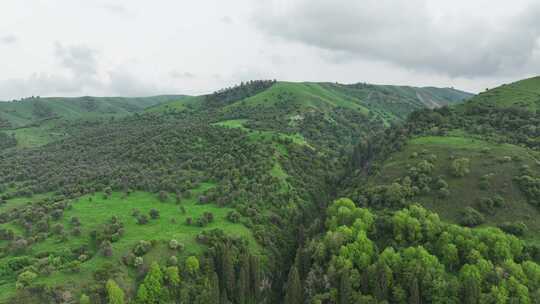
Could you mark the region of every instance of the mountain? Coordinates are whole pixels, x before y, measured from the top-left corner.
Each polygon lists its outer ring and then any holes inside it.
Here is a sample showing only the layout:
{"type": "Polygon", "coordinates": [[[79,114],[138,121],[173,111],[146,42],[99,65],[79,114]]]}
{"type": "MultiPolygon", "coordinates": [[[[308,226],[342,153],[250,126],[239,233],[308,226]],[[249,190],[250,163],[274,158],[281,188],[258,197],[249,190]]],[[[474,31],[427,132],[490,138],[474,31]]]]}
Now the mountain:
{"type": "Polygon", "coordinates": [[[40,121],[53,118],[74,119],[104,117],[126,115],[141,111],[146,108],[157,104],[182,99],[186,96],[180,95],[164,95],[162,96],[126,98],[124,97],[93,97],[89,96],[74,98],[64,98],[54,97],[46,98],[34,97],[12,102],[0,102],[0,128],[16,128],[40,122],[40,121]]]}
{"type": "MultiPolygon", "coordinates": [[[[415,112],[403,127],[397,129],[395,134],[379,143],[375,141],[361,143],[354,158],[356,171],[352,174],[361,179],[354,181],[351,189],[358,188],[353,185],[363,178],[365,169],[373,171],[365,181],[374,186],[393,187],[399,191],[404,191],[406,200],[417,202],[440,215],[446,221],[468,225],[496,226],[505,229],[516,226],[521,227],[519,235],[532,243],[539,243],[538,235],[540,228],[536,219],[540,214],[538,208],[537,178],[540,174],[540,147],[539,136],[540,114],[535,108],[540,99],[540,82],[538,77],[520,81],[489,90],[463,103],[449,108],[415,112]],[[373,158],[364,154],[368,150],[373,158]],[[391,148],[372,147],[382,145],[391,148]],[[471,221],[473,214],[476,220],[471,221]]],[[[363,186],[354,195],[370,202],[370,198],[362,197],[369,191],[363,186]]],[[[399,206],[402,197],[395,202],[399,206]]]]}
{"type": "MultiPolygon", "coordinates": [[[[247,98],[235,100],[233,104],[227,105],[227,110],[233,111],[245,108],[256,108],[261,107],[266,108],[275,106],[280,107],[287,106],[305,110],[309,109],[322,111],[338,108],[344,108],[380,117],[388,122],[405,119],[408,114],[415,110],[423,108],[435,108],[461,102],[470,98],[475,95],[450,88],[441,88],[427,87],[423,88],[403,86],[375,85],[361,83],[349,85],[334,83],[317,83],[303,82],[299,83],[289,82],[277,82],[268,89],[247,98]]],[[[153,112],[171,110],[183,110],[188,105],[195,105],[201,100],[204,96],[161,104],[148,110],[153,112]]]]}
{"type": "Polygon", "coordinates": [[[481,93],[473,99],[470,100],[469,106],[465,105],[465,108],[484,106],[486,107],[505,108],[518,108],[534,112],[540,110],[540,77],[534,77],[528,79],[522,80],[509,84],[504,85],[481,93]]]}
{"type": "MultiPolygon", "coordinates": [[[[244,83],[206,95],[188,97],[148,107],[134,115],[107,118],[42,121],[29,127],[0,132],[0,293],[0,303],[44,303],[125,301],[139,303],[382,303],[499,303],[532,301],[540,296],[540,252],[537,222],[540,183],[538,147],[538,113],[530,108],[507,106],[452,89],[420,88],[359,84],[297,83],[263,80],[244,83]],[[42,139],[41,145],[20,146],[20,138],[42,139]],[[59,136],[39,138],[40,132],[59,136]]],[[[517,104],[517,97],[508,92],[505,104],[517,104]]]]}

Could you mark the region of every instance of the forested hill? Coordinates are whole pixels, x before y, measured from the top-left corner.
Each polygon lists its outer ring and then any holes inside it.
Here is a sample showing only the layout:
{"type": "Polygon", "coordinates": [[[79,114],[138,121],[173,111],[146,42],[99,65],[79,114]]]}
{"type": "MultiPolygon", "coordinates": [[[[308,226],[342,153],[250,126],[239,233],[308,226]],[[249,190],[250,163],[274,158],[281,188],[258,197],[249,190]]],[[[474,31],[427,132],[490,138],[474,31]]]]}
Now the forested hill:
{"type": "MultiPolygon", "coordinates": [[[[377,85],[361,83],[349,85],[334,83],[316,83],[304,82],[300,83],[286,82],[276,82],[266,90],[247,92],[242,92],[243,88],[248,88],[252,86],[240,86],[223,91],[222,94],[229,94],[227,104],[229,109],[242,110],[246,108],[257,109],[267,109],[272,107],[306,109],[325,111],[337,108],[344,108],[353,110],[378,117],[388,123],[405,119],[408,114],[415,110],[423,108],[435,108],[461,102],[472,97],[472,94],[450,88],[418,87],[382,85],[377,85]]],[[[149,111],[153,112],[183,110],[190,105],[204,104],[205,95],[176,101],[152,107],[149,111]]]]}
{"type": "Polygon", "coordinates": [[[183,99],[186,96],[180,95],[165,95],[161,96],[128,98],[126,97],[89,97],[67,98],[53,97],[47,98],[33,97],[7,102],[0,102],[0,128],[14,128],[36,123],[46,119],[56,118],[73,119],[107,117],[113,116],[126,115],[141,111],[146,108],[154,105],[175,100],[183,99]]]}
{"type": "MultiPolygon", "coordinates": [[[[340,275],[344,273],[338,264],[328,264],[342,245],[354,239],[364,241],[356,233],[365,230],[373,242],[382,247],[390,242],[390,234],[378,237],[370,232],[375,225],[381,232],[390,227],[386,217],[357,208],[366,204],[357,190],[356,176],[348,172],[354,147],[361,156],[353,164],[363,170],[377,149],[363,151],[359,142],[387,139],[386,149],[400,142],[392,138],[408,113],[438,104],[454,103],[469,95],[450,89],[415,88],[321,83],[297,83],[266,81],[253,81],[207,95],[191,97],[150,107],[142,113],[103,118],[43,121],[30,126],[0,132],[0,303],[243,303],[303,303],[338,303],[340,275]],[[350,194],[356,205],[343,200],[332,209],[326,209],[340,192],[350,194]],[[367,225],[351,223],[339,217],[355,219],[360,213],[367,225]],[[320,237],[328,233],[328,244],[318,243],[320,237]]],[[[360,302],[360,286],[355,283],[350,286],[355,292],[346,304],[360,302]]],[[[436,226],[457,236],[454,228],[438,221],[436,226]]],[[[367,272],[356,273],[349,267],[352,278],[367,278],[367,272]]],[[[468,242],[476,242],[481,236],[465,236],[468,242]]],[[[361,289],[362,295],[368,300],[369,289],[361,289]]],[[[397,290],[401,297],[410,291],[397,290]]],[[[424,251],[411,252],[423,257],[424,251]]],[[[408,282],[404,276],[398,283],[408,282]]]]}
{"type": "Polygon", "coordinates": [[[355,147],[347,177],[342,180],[340,196],[353,199],[337,199],[327,210],[325,232],[300,250],[300,260],[291,269],[291,277],[299,276],[298,282],[305,292],[301,297],[309,302],[327,303],[377,303],[385,301],[391,303],[538,303],[540,296],[540,237],[540,193],[540,113],[537,109],[540,86],[539,78],[531,78],[489,90],[463,104],[431,110],[420,110],[410,115],[406,122],[364,139],[355,147]],[[318,282],[320,277],[328,278],[323,285],[318,282]]]}

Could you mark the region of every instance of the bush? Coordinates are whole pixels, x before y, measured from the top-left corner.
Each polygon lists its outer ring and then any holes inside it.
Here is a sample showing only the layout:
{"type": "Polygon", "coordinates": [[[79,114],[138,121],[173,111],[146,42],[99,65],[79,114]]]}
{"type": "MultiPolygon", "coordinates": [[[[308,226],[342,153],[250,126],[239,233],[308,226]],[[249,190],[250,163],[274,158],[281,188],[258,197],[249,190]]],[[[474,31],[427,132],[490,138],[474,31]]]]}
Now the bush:
{"type": "Polygon", "coordinates": [[[162,202],[166,202],[168,198],[168,194],[164,191],[160,191],[158,197],[161,203],[162,202]]]}
{"type": "Polygon", "coordinates": [[[483,215],[475,209],[471,207],[466,207],[461,213],[460,225],[461,224],[465,226],[472,227],[482,224],[483,222],[484,224],[485,219],[483,215]]]}
{"type": "Polygon", "coordinates": [[[37,274],[33,272],[29,271],[25,271],[20,274],[19,275],[17,278],[16,287],[17,289],[21,289],[28,286],[37,278],[37,274]]]}
{"type": "Polygon", "coordinates": [[[153,219],[159,219],[160,215],[159,210],[155,209],[151,209],[149,213],[150,217],[153,219]]]}
{"type": "Polygon", "coordinates": [[[148,223],[148,217],[146,215],[142,214],[137,217],[137,222],[139,225],[143,225],[148,223]]]}
{"type": "Polygon", "coordinates": [[[173,239],[171,240],[170,240],[169,244],[169,248],[172,250],[176,250],[179,244],[177,240],[173,239]]]}
{"type": "Polygon", "coordinates": [[[141,256],[147,253],[152,248],[152,244],[150,242],[142,240],[140,240],[136,245],[132,251],[137,256],[141,256]]]}
{"type": "Polygon", "coordinates": [[[237,211],[233,210],[228,213],[226,218],[231,222],[234,223],[238,223],[240,219],[240,215],[237,211]]]}
{"type": "Polygon", "coordinates": [[[470,170],[469,168],[470,164],[470,160],[467,158],[458,158],[453,161],[451,167],[451,173],[456,177],[463,177],[468,174],[469,174],[470,170]]]}
{"type": "Polygon", "coordinates": [[[450,191],[446,188],[442,188],[438,190],[438,194],[439,198],[446,198],[450,196],[450,191]]]}
{"type": "Polygon", "coordinates": [[[518,236],[523,236],[528,230],[528,228],[525,223],[521,222],[517,222],[513,223],[504,223],[499,225],[499,228],[505,232],[511,234],[518,236]]]}

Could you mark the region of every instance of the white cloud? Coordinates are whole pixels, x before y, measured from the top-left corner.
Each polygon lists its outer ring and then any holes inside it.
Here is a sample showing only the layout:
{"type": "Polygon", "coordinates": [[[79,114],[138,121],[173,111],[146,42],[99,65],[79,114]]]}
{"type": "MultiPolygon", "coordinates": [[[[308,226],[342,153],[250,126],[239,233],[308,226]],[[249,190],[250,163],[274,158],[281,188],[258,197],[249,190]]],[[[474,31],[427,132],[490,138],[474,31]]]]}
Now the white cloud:
{"type": "MultiPolygon", "coordinates": [[[[339,0],[299,0],[295,1],[269,0],[262,3],[254,17],[254,22],[261,30],[270,35],[332,51],[338,61],[357,59],[377,60],[391,63],[399,67],[415,70],[440,73],[454,77],[466,77],[504,75],[515,75],[532,68],[540,71],[540,66],[531,66],[534,61],[533,55],[538,49],[536,42],[540,37],[540,5],[531,1],[522,7],[518,13],[495,13],[487,6],[482,15],[471,15],[466,5],[459,1],[455,2],[452,14],[434,12],[430,6],[433,2],[426,0],[365,0],[361,1],[339,0]]],[[[498,6],[495,0],[492,6],[498,6]]]]}

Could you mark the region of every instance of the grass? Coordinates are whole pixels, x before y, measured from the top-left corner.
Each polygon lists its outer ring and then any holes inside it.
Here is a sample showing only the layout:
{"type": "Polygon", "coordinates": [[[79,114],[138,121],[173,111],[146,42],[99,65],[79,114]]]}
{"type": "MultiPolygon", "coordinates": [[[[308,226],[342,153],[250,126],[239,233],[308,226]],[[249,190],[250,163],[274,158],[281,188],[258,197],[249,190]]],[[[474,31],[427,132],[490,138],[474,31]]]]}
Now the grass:
{"type": "Polygon", "coordinates": [[[493,214],[485,214],[487,225],[495,225],[505,222],[523,221],[529,227],[529,233],[525,235],[525,239],[532,242],[540,242],[540,223],[537,219],[540,215],[539,211],[526,201],[517,184],[513,181],[513,177],[519,175],[521,165],[528,165],[532,168],[537,168],[535,157],[535,153],[526,148],[508,144],[494,144],[474,138],[452,136],[448,137],[429,136],[411,139],[403,150],[392,155],[385,163],[380,174],[375,178],[380,182],[389,183],[398,178],[406,176],[408,166],[414,166],[428,155],[432,154],[436,156],[434,172],[431,174],[432,178],[440,176],[449,184],[450,196],[446,198],[441,198],[433,191],[429,194],[415,197],[416,201],[436,212],[444,219],[453,222],[459,222],[461,211],[466,207],[472,207],[478,209],[478,199],[485,197],[501,196],[505,199],[506,205],[499,209],[493,214]],[[460,178],[454,177],[450,172],[450,168],[453,158],[465,157],[470,159],[470,173],[464,177],[460,178]],[[479,185],[483,175],[493,174],[489,179],[490,187],[483,191],[479,185]],[[501,162],[505,156],[511,157],[513,161],[501,162]],[[413,153],[419,154],[417,158],[411,157],[413,153]]]}
{"type": "Polygon", "coordinates": [[[536,111],[540,110],[540,77],[534,77],[498,87],[487,91],[480,94],[476,97],[472,99],[470,103],[465,104],[465,109],[470,105],[477,103],[483,103],[489,105],[494,105],[498,107],[520,107],[532,111],[536,111]]]}
{"type": "Polygon", "coordinates": [[[245,130],[249,130],[243,125],[249,120],[245,119],[237,119],[233,120],[228,120],[215,123],[212,125],[219,126],[229,128],[239,128],[245,130]]]}
{"type": "MultiPolygon", "coordinates": [[[[82,264],[80,273],[71,274],[60,272],[55,272],[47,277],[40,277],[37,281],[52,286],[62,284],[82,286],[92,281],[92,275],[94,271],[106,263],[111,262],[116,265],[121,265],[121,257],[132,249],[139,240],[156,240],[158,244],[145,257],[146,264],[155,259],[164,263],[169,256],[174,254],[167,246],[168,241],[175,239],[185,245],[185,249],[181,254],[185,256],[200,254],[206,247],[197,242],[195,238],[201,231],[219,228],[229,235],[248,239],[250,249],[256,253],[261,249],[253,237],[249,229],[242,224],[229,222],[225,217],[232,208],[224,208],[211,204],[200,205],[196,201],[197,196],[214,185],[207,183],[194,190],[192,198],[183,200],[179,206],[174,203],[172,196],[165,202],[160,202],[156,194],[144,192],[135,192],[126,197],[121,193],[113,193],[110,198],[104,199],[102,193],[84,196],[74,202],[71,209],[66,211],[61,222],[69,233],[72,228],[69,220],[75,216],[80,219],[82,232],[80,237],[69,236],[67,242],[61,242],[53,236],[32,246],[29,254],[33,255],[42,252],[60,252],[90,243],[89,235],[92,230],[97,229],[110,220],[113,215],[118,217],[124,225],[125,235],[118,241],[113,243],[113,256],[108,258],[97,254],[82,264]],[[135,208],[146,214],[152,207],[160,211],[160,218],[155,220],[151,219],[147,225],[138,225],[131,213],[135,208]],[[213,212],[215,220],[204,228],[199,226],[186,224],[187,217],[191,217],[195,220],[205,212],[213,212]],[[180,206],[185,207],[186,215],[180,211],[180,206]]],[[[126,282],[133,284],[133,271],[124,266],[120,266],[126,282]]],[[[13,283],[0,285],[0,293],[16,290],[13,283]]],[[[17,200],[8,202],[12,206],[21,202],[17,200]]]]}
{"type": "Polygon", "coordinates": [[[148,107],[155,105],[185,98],[185,96],[180,95],[176,96],[162,95],[164,96],[142,97],[127,98],[119,97],[89,97],[67,98],[54,97],[46,98],[36,98],[15,102],[0,102],[0,117],[6,120],[11,124],[11,128],[15,128],[24,126],[38,122],[47,117],[60,117],[66,119],[71,119],[92,118],[127,115],[133,113],[141,111],[148,107]],[[41,117],[38,113],[42,113],[41,117]]]}

